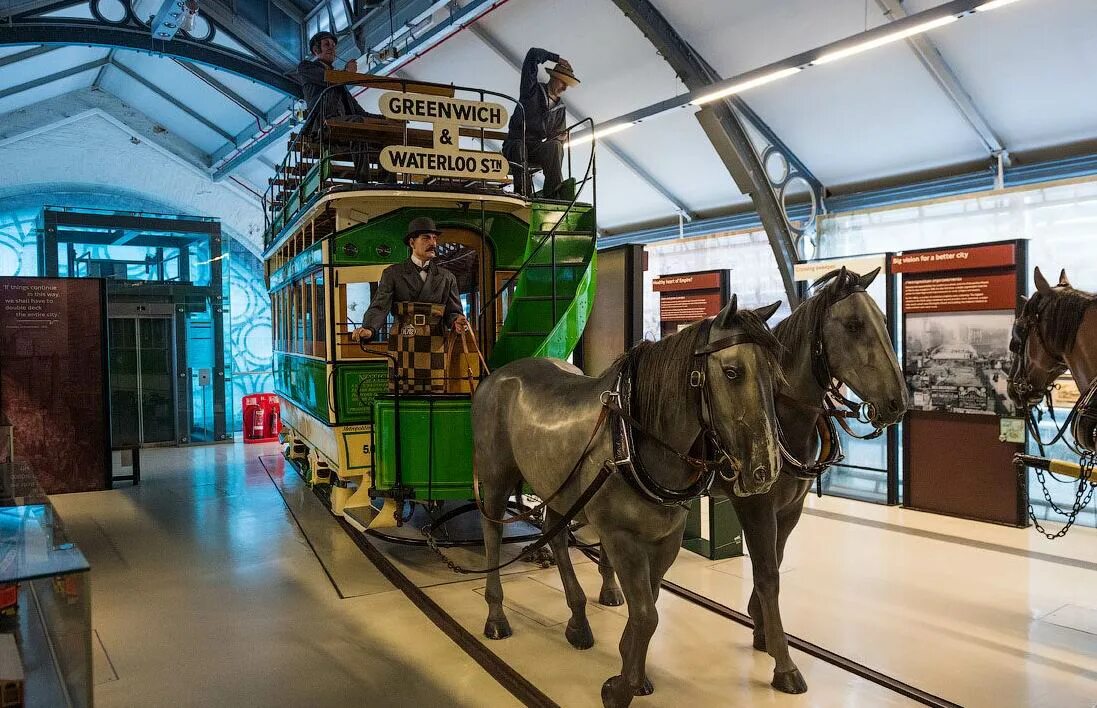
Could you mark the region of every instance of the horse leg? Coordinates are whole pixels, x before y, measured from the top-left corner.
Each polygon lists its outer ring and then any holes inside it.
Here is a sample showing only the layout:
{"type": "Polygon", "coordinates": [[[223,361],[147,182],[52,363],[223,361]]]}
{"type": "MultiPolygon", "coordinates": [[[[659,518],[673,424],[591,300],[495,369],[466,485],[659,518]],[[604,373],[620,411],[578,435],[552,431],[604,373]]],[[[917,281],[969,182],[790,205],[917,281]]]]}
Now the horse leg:
{"type": "MultiPolygon", "coordinates": [[[[653,604],[657,603],[662,580],[676,558],[681,548],[680,541],[681,533],[671,534],[671,542],[665,542],[657,547],[654,553],[650,576],[651,586],[651,595],[653,604]]],[[[645,675],[643,686],[635,693],[639,696],[650,695],[655,691],[652,681],[645,675]]]]}
{"type": "Polygon", "coordinates": [[[658,550],[651,545],[640,543],[624,532],[602,535],[603,546],[618,563],[617,571],[623,593],[629,609],[629,616],[619,644],[622,661],[621,674],[609,678],[602,686],[601,695],[604,706],[608,708],[623,708],[628,706],[635,696],[644,691],[646,676],[645,665],[648,646],[658,624],[658,616],[652,595],[651,568],[658,550]]]}
{"type": "MultiPolygon", "coordinates": [[[[758,529],[770,523],[767,519],[772,515],[743,503],[734,504],[742,529],[743,534],[752,563],[755,554],[762,551],[756,551],[762,542],[761,536],[758,529]]],[[[753,648],[758,651],[766,651],[765,624],[758,592],[756,580],[746,609],[753,622],[753,648]]]]}
{"type": "MultiPolygon", "coordinates": [[[[594,638],[586,614],[586,596],[574,572],[568,548],[567,528],[554,535],[550,542],[563,585],[568,605],[572,613],[564,634],[571,645],[578,649],[589,649],[594,645],[594,638]]],[[[544,522],[546,529],[556,523],[560,515],[546,507],[544,522]]]]}
{"type": "MultiPolygon", "coordinates": [[[[488,573],[485,595],[489,610],[483,634],[490,639],[503,639],[512,635],[512,631],[503,609],[503,592],[501,583],[500,572],[496,569],[488,573]]],[[[494,567],[499,564],[500,550],[503,529],[500,525],[491,521],[487,518],[482,518],[481,522],[485,552],[485,562],[487,567],[494,567]]],[[[509,485],[501,485],[493,486],[485,485],[483,502],[485,514],[496,520],[503,517],[508,496],[509,485]]]]}
{"type": "Polygon", "coordinates": [[[624,604],[624,597],[616,580],[615,572],[607,551],[604,546],[600,550],[598,565],[602,580],[602,584],[599,595],[599,604],[606,606],[619,606],[624,604]]]}
{"type": "MultiPolygon", "coordinates": [[[[756,514],[750,514],[754,536],[747,536],[754,577],[754,594],[757,598],[763,622],[763,635],[766,649],[776,662],[772,684],[775,689],[788,693],[804,693],[807,689],[807,685],[789,654],[787,640],[780,615],[778,600],[780,582],[777,538],[779,534],[777,516],[768,510],[761,510],[756,514]]],[[[745,534],[747,524],[743,523],[745,534]]]]}
{"type": "MultiPolygon", "coordinates": [[[[786,512],[777,516],[776,558],[778,571],[782,565],[786,545],[789,537],[800,519],[803,507],[802,503],[795,505],[786,512]]],[[[806,681],[797,668],[781,679],[784,687],[776,685],[778,678],[775,672],[774,687],[789,693],[801,693],[806,692],[808,687],[806,681]],[[785,690],[789,687],[793,690],[785,690]]],[[[779,588],[775,590],[774,605],[774,611],[780,621],[779,588]]],[[[782,642],[780,649],[788,656],[787,637],[782,630],[781,638],[782,642]]],[[[788,662],[796,667],[790,656],[788,662]]]]}

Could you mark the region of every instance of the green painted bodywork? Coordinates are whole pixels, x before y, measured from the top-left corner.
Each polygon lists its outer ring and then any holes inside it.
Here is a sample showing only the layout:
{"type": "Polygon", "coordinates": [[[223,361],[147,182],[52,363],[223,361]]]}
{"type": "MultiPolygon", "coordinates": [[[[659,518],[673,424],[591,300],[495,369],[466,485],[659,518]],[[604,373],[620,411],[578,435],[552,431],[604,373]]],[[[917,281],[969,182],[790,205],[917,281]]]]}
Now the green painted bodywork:
{"type": "MultiPolygon", "coordinates": [[[[332,262],[336,265],[352,265],[397,263],[408,257],[408,251],[404,239],[408,222],[413,218],[423,216],[431,217],[441,227],[465,227],[476,232],[480,231],[481,215],[479,209],[439,208],[416,208],[399,209],[343,231],[335,237],[335,245],[332,251],[332,262]]],[[[515,269],[522,264],[527,237],[527,226],[518,218],[509,214],[486,212],[484,220],[485,231],[492,248],[496,269],[515,269]]]]}
{"type": "MultiPolygon", "coordinates": [[[[491,369],[526,356],[547,356],[566,359],[576,347],[593,307],[596,268],[595,215],[592,206],[577,204],[565,215],[562,205],[532,202],[530,226],[511,214],[485,213],[485,231],[491,245],[495,270],[516,271],[529,261],[516,280],[505,319],[491,356],[491,369]],[[559,222],[554,243],[544,241],[555,223],[559,222]]],[[[396,479],[393,398],[381,394],[387,387],[387,362],[327,362],[298,355],[275,352],[275,390],[327,425],[373,424],[373,487],[380,493],[392,493],[396,479]]],[[[401,463],[404,486],[412,488],[415,500],[468,499],[472,496],[472,440],[469,396],[452,395],[424,397],[401,397],[401,463]]],[[[441,226],[463,226],[479,233],[481,214],[477,208],[402,208],[342,231],[328,240],[330,265],[341,266],[395,264],[407,257],[404,235],[408,221],[415,216],[430,216],[441,226]]],[[[271,291],[322,265],[321,244],[316,244],[271,275],[271,291]]],[[[308,199],[310,179],[319,179],[321,169],[315,169],[292,197],[281,220],[293,218],[295,200],[308,199]]]]}
{"type": "Polygon", "coordinates": [[[380,362],[352,363],[334,365],[336,423],[340,425],[347,424],[372,423],[373,419],[373,407],[376,396],[388,393],[388,361],[380,362]]]}
{"type": "Polygon", "coordinates": [[[327,364],[322,360],[276,351],[273,358],[274,368],[274,388],[278,394],[292,401],[298,406],[320,420],[330,424],[331,420],[328,408],[327,364]]]}
{"type": "MultiPolygon", "coordinates": [[[[409,498],[424,500],[466,500],[472,498],[472,459],[471,400],[469,396],[450,395],[446,396],[400,396],[400,442],[402,486],[412,490],[409,498]]],[[[395,401],[390,395],[376,399],[374,406],[374,488],[380,493],[391,492],[396,484],[395,443],[395,401]]]]}

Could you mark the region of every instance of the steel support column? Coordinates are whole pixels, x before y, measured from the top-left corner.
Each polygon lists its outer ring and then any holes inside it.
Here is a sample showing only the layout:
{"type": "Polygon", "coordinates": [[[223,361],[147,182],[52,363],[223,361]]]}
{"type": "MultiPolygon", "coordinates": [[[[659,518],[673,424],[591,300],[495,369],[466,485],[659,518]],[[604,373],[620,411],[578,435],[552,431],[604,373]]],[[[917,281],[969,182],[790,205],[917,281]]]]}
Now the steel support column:
{"type": "MultiPolygon", "coordinates": [[[[751,196],[766,232],[776,260],[789,304],[794,307],[800,302],[792,272],[797,256],[792,233],[780,198],[766,174],[765,169],[741,121],[728,101],[714,101],[699,112],[697,117],[714,148],[742,192],[751,196]]],[[[618,7],[653,44],[691,92],[721,80],[704,60],[675,30],[649,0],[613,0],[618,7]]]]}

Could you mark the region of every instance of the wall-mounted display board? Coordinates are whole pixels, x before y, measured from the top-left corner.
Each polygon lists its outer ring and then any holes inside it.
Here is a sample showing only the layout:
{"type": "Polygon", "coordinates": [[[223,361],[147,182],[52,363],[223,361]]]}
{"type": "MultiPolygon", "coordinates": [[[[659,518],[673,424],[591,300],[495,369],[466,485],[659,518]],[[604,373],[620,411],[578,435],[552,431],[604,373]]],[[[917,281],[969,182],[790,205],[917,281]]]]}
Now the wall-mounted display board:
{"type": "Polygon", "coordinates": [[[111,469],[107,362],[105,281],[101,279],[2,277],[0,281],[0,408],[14,427],[14,456],[34,473],[46,494],[109,489],[111,469]]]}
{"type": "MultiPolygon", "coordinates": [[[[892,425],[885,435],[872,439],[856,439],[839,428],[838,433],[843,447],[844,461],[835,465],[821,478],[822,493],[876,503],[899,504],[898,429],[892,425]]],[[[812,294],[810,285],[832,271],[843,267],[862,276],[877,268],[882,270],[868,288],[868,292],[886,318],[888,333],[893,343],[897,342],[894,311],[895,303],[894,278],[887,275],[888,254],[874,254],[812,261],[794,265],[794,278],[800,285],[803,300],[812,294]]],[[[859,400],[855,393],[844,388],[844,395],[854,400],[859,400]]],[[[860,433],[872,432],[865,425],[860,433]]]]}
{"type": "Polygon", "coordinates": [[[890,270],[901,277],[904,371],[911,399],[904,426],[904,505],[914,508],[1006,524],[1025,525],[1026,483],[1012,472],[1012,454],[1023,451],[1023,445],[1002,441],[1002,418],[1010,419],[1019,414],[1007,393],[1010,334],[1022,289],[1025,256],[1023,240],[962,247],[904,252],[891,256],[890,270]]]}
{"type": "Polygon", "coordinates": [[[697,321],[716,315],[727,302],[728,294],[728,270],[713,270],[708,271],[660,276],[653,281],[653,289],[660,294],[660,337],[671,335],[697,321]]]}
{"type": "MultiPolygon", "coordinates": [[[[653,289],[660,294],[660,337],[670,336],[694,323],[717,314],[729,301],[729,272],[725,270],[706,271],[658,276],[652,282],[653,289]]],[[[725,497],[704,496],[692,503],[687,520],[683,547],[711,559],[722,559],[744,555],[741,526],[730,500],[725,497]]]]}

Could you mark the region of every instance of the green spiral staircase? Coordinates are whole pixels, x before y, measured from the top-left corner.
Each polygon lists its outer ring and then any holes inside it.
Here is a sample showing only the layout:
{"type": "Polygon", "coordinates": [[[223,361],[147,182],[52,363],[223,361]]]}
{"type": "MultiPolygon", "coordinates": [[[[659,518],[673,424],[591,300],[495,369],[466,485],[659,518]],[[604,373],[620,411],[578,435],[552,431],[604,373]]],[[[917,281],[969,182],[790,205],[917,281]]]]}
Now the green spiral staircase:
{"type": "Polygon", "coordinates": [[[517,276],[502,329],[494,347],[489,364],[493,369],[520,358],[532,356],[544,356],[566,359],[574,350],[590,315],[595,294],[596,250],[595,212],[593,206],[576,202],[569,206],[558,203],[535,201],[531,208],[530,227],[522,267],[517,276]]]}

